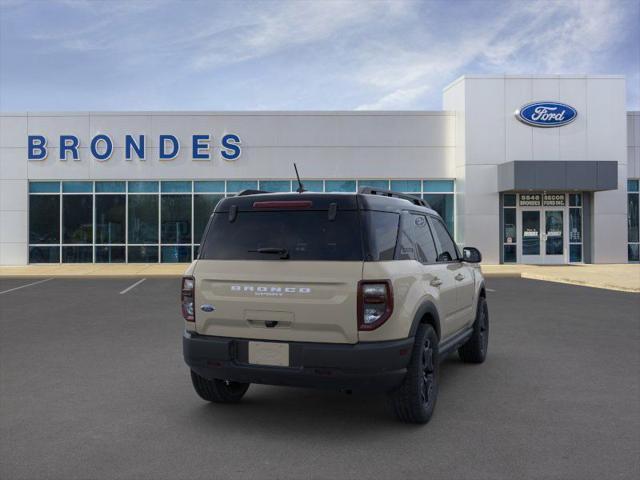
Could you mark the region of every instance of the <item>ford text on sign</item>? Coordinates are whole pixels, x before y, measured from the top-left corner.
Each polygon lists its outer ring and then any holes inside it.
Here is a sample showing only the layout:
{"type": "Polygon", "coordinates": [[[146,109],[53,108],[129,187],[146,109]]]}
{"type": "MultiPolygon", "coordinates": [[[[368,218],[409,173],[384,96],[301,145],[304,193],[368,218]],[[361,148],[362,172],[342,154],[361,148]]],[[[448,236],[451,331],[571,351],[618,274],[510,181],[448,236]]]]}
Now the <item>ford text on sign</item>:
{"type": "Polygon", "coordinates": [[[558,127],[572,122],[577,117],[577,111],[572,107],[566,104],[554,102],[535,102],[523,106],[515,112],[516,118],[522,122],[529,125],[539,127],[558,127]]]}

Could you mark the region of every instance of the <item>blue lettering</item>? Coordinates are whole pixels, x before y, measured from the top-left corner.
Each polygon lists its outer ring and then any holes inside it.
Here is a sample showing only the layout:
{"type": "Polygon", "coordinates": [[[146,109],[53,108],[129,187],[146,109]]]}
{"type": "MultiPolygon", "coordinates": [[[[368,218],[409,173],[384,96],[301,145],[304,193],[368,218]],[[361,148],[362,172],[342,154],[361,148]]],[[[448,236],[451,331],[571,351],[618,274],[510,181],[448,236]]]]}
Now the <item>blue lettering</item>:
{"type": "Polygon", "coordinates": [[[34,161],[32,160],[40,161],[45,159],[47,155],[47,150],[46,145],[47,141],[45,137],[40,135],[28,135],[28,160],[34,161]]]}
{"type": "Polygon", "coordinates": [[[159,158],[164,160],[168,160],[176,158],[178,154],[180,149],[178,140],[175,136],[166,134],[168,135],[160,135],[159,140],[159,158]],[[166,150],[166,143],[170,141],[173,145],[173,149],[169,154],[166,150]]]}
{"type": "Polygon", "coordinates": [[[113,143],[111,139],[108,135],[104,134],[99,134],[94,137],[91,141],[90,148],[92,155],[99,161],[105,161],[109,159],[113,152],[113,143]],[[101,154],[98,150],[98,144],[102,142],[105,147],[103,152],[101,154]]]}
{"type": "Polygon", "coordinates": [[[207,134],[203,135],[192,135],[192,149],[193,151],[192,156],[194,160],[208,160],[210,157],[209,150],[210,146],[209,143],[210,139],[210,135],[207,134]],[[201,152],[202,149],[205,152],[201,152]]]}
{"type": "Polygon", "coordinates": [[[79,160],[78,149],[79,144],[79,140],[77,136],[71,135],[60,135],[60,150],[59,154],[60,160],[66,161],[66,152],[70,151],[74,160],[79,160]]]}
{"type": "Polygon", "coordinates": [[[223,149],[221,152],[222,157],[227,160],[235,160],[240,157],[241,152],[240,143],[240,139],[238,135],[232,134],[227,134],[222,137],[222,141],[221,141],[223,149]]]}
{"type": "Polygon", "coordinates": [[[132,135],[125,135],[125,160],[132,160],[132,154],[131,150],[133,149],[140,160],[145,160],[145,135],[139,135],[138,143],[136,143],[132,135]]]}

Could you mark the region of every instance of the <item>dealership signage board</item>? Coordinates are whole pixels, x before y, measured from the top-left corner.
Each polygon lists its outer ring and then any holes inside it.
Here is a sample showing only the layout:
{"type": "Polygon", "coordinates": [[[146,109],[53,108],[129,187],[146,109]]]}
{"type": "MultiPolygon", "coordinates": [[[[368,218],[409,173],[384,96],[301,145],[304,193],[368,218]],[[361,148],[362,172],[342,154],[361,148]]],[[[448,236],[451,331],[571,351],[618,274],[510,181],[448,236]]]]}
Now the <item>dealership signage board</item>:
{"type": "Polygon", "coordinates": [[[538,207],[542,206],[549,207],[565,207],[565,193],[544,193],[546,194],[535,193],[531,194],[519,194],[519,206],[524,207],[538,207]]]}
{"type": "MultiPolygon", "coordinates": [[[[97,161],[106,162],[111,158],[114,148],[114,142],[108,134],[97,134],[90,139],[89,149],[91,154],[97,161]]],[[[124,146],[125,160],[130,161],[134,158],[145,160],[146,135],[135,135],[125,134],[124,139],[124,146]]],[[[241,152],[241,141],[239,136],[235,134],[224,134],[219,141],[221,159],[232,161],[239,159],[241,152]]],[[[178,156],[181,146],[178,138],[170,134],[160,134],[157,139],[160,160],[170,161],[178,156]]],[[[210,161],[210,150],[213,137],[209,134],[193,134],[191,138],[192,160],[210,161]]],[[[59,160],[64,161],[70,158],[79,162],[80,139],[75,135],[59,135],[59,160]]],[[[43,135],[28,135],[28,161],[41,161],[47,158],[49,151],[47,144],[47,138],[43,135]]]]}
{"type": "Polygon", "coordinates": [[[516,118],[522,122],[531,126],[547,128],[550,127],[559,127],[570,123],[576,119],[577,115],[577,111],[569,105],[563,103],[553,102],[533,102],[523,106],[515,112],[516,118]]]}

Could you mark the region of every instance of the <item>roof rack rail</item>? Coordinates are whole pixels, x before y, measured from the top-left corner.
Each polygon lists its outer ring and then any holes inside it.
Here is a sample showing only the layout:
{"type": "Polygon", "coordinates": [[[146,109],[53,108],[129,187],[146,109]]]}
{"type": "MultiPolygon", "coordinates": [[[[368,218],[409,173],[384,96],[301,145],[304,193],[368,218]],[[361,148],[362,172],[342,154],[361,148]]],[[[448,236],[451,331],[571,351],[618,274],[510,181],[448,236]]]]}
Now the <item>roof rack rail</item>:
{"type": "Polygon", "coordinates": [[[249,195],[260,194],[273,193],[267,191],[252,189],[246,189],[241,191],[235,196],[244,196],[249,195]]]}
{"type": "Polygon", "coordinates": [[[365,187],[358,188],[358,193],[363,194],[377,195],[397,198],[407,200],[416,205],[421,206],[428,208],[431,208],[429,204],[424,200],[418,197],[411,195],[399,192],[388,190],[369,187],[365,187]]]}

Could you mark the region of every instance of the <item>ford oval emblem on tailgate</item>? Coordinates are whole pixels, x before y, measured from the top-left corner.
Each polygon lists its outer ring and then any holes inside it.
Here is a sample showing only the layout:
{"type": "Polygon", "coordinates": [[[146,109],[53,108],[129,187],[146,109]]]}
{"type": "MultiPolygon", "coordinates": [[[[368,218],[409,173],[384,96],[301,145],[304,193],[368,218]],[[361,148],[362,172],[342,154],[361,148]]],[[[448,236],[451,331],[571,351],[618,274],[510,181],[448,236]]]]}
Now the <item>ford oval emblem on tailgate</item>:
{"type": "Polygon", "coordinates": [[[205,305],[201,305],[200,309],[203,311],[207,312],[211,312],[215,310],[215,308],[213,305],[207,304],[203,304],[205,305]]]}

